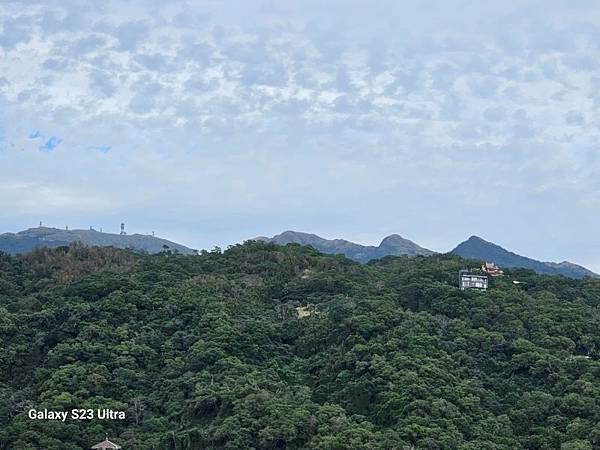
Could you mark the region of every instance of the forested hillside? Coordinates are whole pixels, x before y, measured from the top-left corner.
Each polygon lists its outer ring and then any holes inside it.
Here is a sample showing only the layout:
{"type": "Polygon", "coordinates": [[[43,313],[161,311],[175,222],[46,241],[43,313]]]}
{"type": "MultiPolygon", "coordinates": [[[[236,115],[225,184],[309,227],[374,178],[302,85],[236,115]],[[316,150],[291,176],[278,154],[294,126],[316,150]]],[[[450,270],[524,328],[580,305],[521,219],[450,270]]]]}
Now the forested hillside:
{"type": "Polygon", "coordinates": [[[363,265],[341,257],[323,255],[308,247],[249,242],[222,252],[218,249],[195,256],[165,253],[144,256],[124,250],[78,247],[40,250],[23,257],[0,255],[0,449],[87,449],[107,435],[126,450],[255,449],[318,449],[571,450],[600,449],[600,281],[537,275],[521,268],[493,281],[488,292],[460,291],[455,287],[458,269],[479,264],[453,255],[386,258],[363,265]],[[59,410],[104,407],[127,411],[126,421],[39,421],[27,419],[27,410],[31,408],[59,410]]]}

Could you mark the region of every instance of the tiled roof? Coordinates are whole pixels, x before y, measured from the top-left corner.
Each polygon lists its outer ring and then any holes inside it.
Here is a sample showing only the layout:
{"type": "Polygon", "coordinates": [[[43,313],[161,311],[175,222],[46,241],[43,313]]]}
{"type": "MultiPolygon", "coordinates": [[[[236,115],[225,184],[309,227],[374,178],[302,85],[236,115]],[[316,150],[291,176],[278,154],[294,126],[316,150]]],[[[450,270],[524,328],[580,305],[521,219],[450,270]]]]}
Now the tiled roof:
{"type": "Polygon", "coordinates": [[[92,449],[121,449],[121,446],[118,445],[112,442],[107,439],[104,440],[104,441],[97,444],[92,447],[92,449]]]}

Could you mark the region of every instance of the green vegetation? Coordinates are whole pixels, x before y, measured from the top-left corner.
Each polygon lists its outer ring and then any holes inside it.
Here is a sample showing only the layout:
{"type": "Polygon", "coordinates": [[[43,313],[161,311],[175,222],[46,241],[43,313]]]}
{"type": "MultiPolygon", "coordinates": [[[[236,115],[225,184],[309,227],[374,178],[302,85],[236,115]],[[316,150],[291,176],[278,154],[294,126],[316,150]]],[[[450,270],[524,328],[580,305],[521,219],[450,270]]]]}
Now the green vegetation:
{"type": "Polygon", "coordinates": [[[423,257],[392,257],[362,265],[341,257],[323,255],[307,247],[251,242],[222,251],[204,252],[197,257],[174,254],[142,255],[123,250],[77,247],[37,251],[25,257],[0,256],[0,449],[42,449],[71,450],[88,448],[107,434],[126,449],[320,449],[569,450],[600,449],[600,280],[540,276],[524,269],[510,271],[486,292],[460,291],[455,287],[458,269],[478,264],[450,255],[423,257]],[[26,418],[30,409],[109,408],[128,411],[126,421],[37,421],[26,418]],[[302,306],[305,314],[299,319],[296,308],[302,306]]]}

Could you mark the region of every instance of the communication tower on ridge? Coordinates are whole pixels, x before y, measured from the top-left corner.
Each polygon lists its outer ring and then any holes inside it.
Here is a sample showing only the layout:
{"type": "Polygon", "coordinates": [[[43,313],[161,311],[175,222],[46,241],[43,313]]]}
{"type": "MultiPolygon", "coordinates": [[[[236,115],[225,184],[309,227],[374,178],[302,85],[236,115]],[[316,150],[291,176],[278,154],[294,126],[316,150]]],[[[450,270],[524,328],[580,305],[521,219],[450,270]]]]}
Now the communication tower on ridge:
{"type": "Polygon", "coordinates": [[[126,235],[125,228],[125,224],[123,223],[121,223],[121,227],[119,228],[121,228],[120,235],[126,235]]]}

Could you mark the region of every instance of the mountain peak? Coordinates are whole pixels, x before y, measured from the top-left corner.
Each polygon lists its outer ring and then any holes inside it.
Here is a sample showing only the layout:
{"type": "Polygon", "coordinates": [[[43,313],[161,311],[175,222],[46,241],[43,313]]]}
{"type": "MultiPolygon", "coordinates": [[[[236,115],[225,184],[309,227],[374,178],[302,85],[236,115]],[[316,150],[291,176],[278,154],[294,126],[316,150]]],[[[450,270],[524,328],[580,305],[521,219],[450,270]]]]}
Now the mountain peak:
{"type": "Polygon", "coordinates": [[[542,274],[558,275],[562,275],[575,278],[582,278],[586,276],[598,277],[598,275],[579,265],[565,261],[561,263],[545,262],[522,256],[507,250],[500,246],[492,242],[486,240],[478,236],[473,235],[450,252],[466,258],[476,259],[494,262],[499,266],[508,268],[517,267],[530,269],[542,274]]]}
{"type": "Polygon", "coordinates": [[[391,234],[383,239],[380,244],[380,247],[384,245],[396,244],[397,243],[407,242],[408,240],[404,238],[398,234],[391,234]]]}
{"type": "Polygon", "coordinates": [[[269,238],[256,238],[256,240],[263,240],[281,245],[285,245],[291,243],[295,243],[303,245],[309,245],[324,253],[335,254],[343,254],[349,258],[361,262],[368,262],[369,260],[376,259],[391,255],[395,256],[402,255],[430,255],[434,253],[397,234],[393,234],[383,239],[378,247],[362,245],[342,239],[326,239],[314,234],[289,230],[269,238]]]}
{"type": "Polygon", "coordinates": [[[420,246],[412,241],[402,237],[398,234],[392,234],[382,240],[378,248],[382,251],[387,251],[392,255],[396,254],[419,255],[431,255],[435,253],[420,246]]]}
{"type": "Polygon", "coordinates": [[[493,244],[493,243],[484,239],[479,236],[475,235],[471,235],[465,242],[480,242],[489,244],[493,244]]]}

